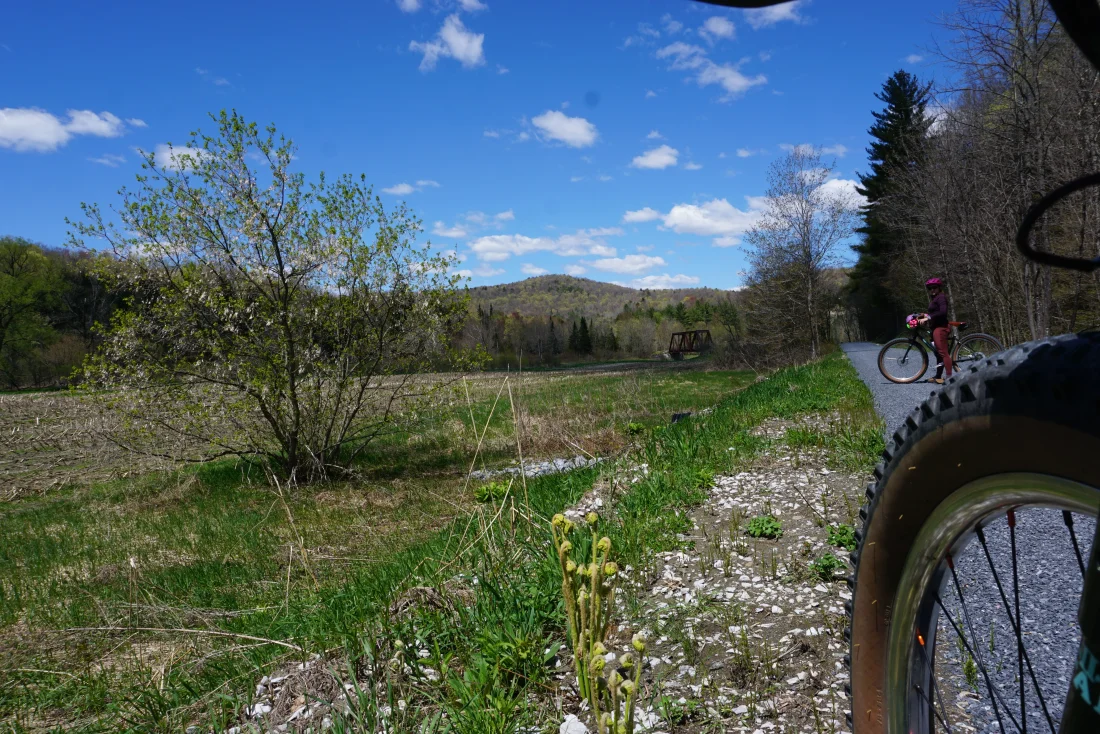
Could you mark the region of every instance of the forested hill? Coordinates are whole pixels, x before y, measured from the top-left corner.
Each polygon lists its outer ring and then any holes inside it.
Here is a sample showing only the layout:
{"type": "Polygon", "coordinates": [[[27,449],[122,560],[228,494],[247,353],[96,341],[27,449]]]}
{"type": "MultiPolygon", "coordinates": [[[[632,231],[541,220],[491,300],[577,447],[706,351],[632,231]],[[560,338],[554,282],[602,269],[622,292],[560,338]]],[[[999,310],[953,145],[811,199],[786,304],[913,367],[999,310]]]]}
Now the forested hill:
{"type": "Polygon", "coordinates": [[[524,316],[548,315],[552,313],[559,316],[580,315],[595,317],[614,318],[628,303],[635,307],[662,309],[667,305],[674,305],[689,297],[712,302],[730,297],[734,292],[711,288],[689,288],[654,290],[646,289],[641,290],[565,275],[543,275],[508,284],[473,287],[469,289],[472,309],[480,306],[487,312],[491,306],[496,313],[518,313],[524,316]]]}

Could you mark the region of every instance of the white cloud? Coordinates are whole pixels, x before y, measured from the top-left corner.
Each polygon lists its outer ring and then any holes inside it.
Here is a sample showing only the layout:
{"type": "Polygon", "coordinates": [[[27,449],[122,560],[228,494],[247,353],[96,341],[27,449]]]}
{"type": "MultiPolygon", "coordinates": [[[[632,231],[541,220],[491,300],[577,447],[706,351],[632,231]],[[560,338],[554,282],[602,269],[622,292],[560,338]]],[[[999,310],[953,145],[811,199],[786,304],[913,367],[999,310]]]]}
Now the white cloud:
{"type": "Polygon", "coordinates": [[[9,148],[19,152],[51,152],[63,146],[74,136],[83,135],[113,138],[125,134],[125,124],[121,119],[109,112],[96,113],[89,110],[68,110],[69,121],[64,122],[53,114],[37,108],[0,108],[0,147],[9,148]]]}
{"type": "Polygon", "coordinates": [[[721,101],[728,101],[742,94],[753,86],[766,84],[767,78],[761,74],[751,77],[746,76],[739,71],[739,67],[728,63],[717,64],[708,58],[704,49],[698,46],[680,42],[676,42],[657,51],[657,58],[670,60],[670,69],[691,72],[695,81],[699,86],[718,85],[726,92],[721,101]]]}
{"type": "Polygon", "coordinates": [[[725,198],[711,200],[700,205],[692,204],[679,204],[673,207],[668,214],[663,217],[663,225],[680,234],[694,234],[706,236],[739,235],[749,230],[760,216],[760,210],[765,203],[762,198],[748,197],[749,210],[741,210],[731,205],[725,198]]]}
{"type": "Polygon", "coordinates": [[[441,185],[439,183],[433,180],[418,180],[415,185],[420,188],[429,187],[437,188],[441,185]]]}
{"type": "Polygon", "coordinates": [[[846,179],[834,179],[827,181],[818,188],[818,191],[823,193],[830,198],[836,198],[841,200],[847,204],[848,208],[853,209],[859,208],[867,203],[866,199],[858,193],[857,188],[859,185],[857,181],[846,179]]]}
{"type": "Polygon", "coordinates": [[[835,144],[835,145],[821,148],[821,153],[827,155],[834,155],[838,157],[844,157],[849,150],[843,144],[835,144]]]}
{"type": "Polygon", "coordinates": [[[583,117],[570,117],[558,110],[549,110],[538,116],[534,117],[531,121],[541,132],[547,138],[561,142],[571,147],[581,148],[593,145],[598,137],[597,127],[583,117]]]}
{"type": "Polygon", "coordinates": [[[493,138],[495,139],[500,138],[501,134],[498,130],[485,130],[483,134],[486,137],[493,138]]]}
{"type": "Polygon", "coordinates": [[[646,135],[647,139],[663,139],[663,137],[658,130],[654,129],[655,130],[651,130],[647,136],[646,135]]]}
{"type": "Polygon", "coordinates": [[[768,152],[763,149],[755,149],[739,148],[736,152],[737,156],[741,158],[745,158],[760,154],[765,154],[768,152]]]}
{"type": "Polygon", "coordinates": [[[639,210],[628,211],[623,215],[623,223],[636,223],[653,221],[661,218],[662,216],[659,212],[649,207],[645,207],[639,210]]]}
{"type": "Polygon", "coordinates": [[[577,265],[567,265],[564,269],[566,274],[574,276],[579,276],[583,275],[587,272],[585,268],[581,266],[577,265]]]}
{"type": "Polygon", "coordinates": [[[128,118],[126,121],[130,126],[138,128],[144,128],[148,127],[147,123],[143,120],[138,118],[128,118]]]}
{"type": "Polygon", "coordinates": [[[612,257],[616,255],[615,248],[607,245],[604,237],[623,235],[623,229],[614,227],[582,230],[555,238],[547,237],[532,237],[516,234],[491,235],[480,237],[469,244],[470,249],[480,260],[494,262],[503,261],[514,255],[520,256],[535,252],[549,252],[561,256],[572,257],[588,255],[603,257],[612,257]]]}
{"type": "Polygon", "coordinates": [[[189,147],[171,147],[166,144],[158,144],[154,151],[154,163],[162,169],[177,171],[187,169],[194,169],[202,158],[210,155],[207,151],[189,147]]]}
{"type": "Polygon", "coordinates": [[[636,245],[636,250],[640,252],[648,252],[654,249],[654,245],[636,245]]]}
{"type": "Polygon", "coordinates": [[[636,279],[631,282],[631,286],[638,289],[668,289],[680,287],[692,286],[698,284],[700,279],[697,277],[680,274],[674,275],[663,274],[659,275],[651,275],[636,279]]]}
{"type": "Polygon", "coordinates": [[[499,269],[486,265],[482,265],[472,271],[474,276],[483,277],[487,277],[502,274],[506,271],[503,269],[499,269]]]}
{"type": "Polygon", "coordinates": [[[647,90],[645,96],[646,99],[654,98],[658,96],[657,93],[652,90],[647,90]]]}
{"type": "Polygon", "coordinates": [[[125,162],[125,158],[123,156],[109,153],[107,153],[97,158],[89,158],[90,161],[111,167],[118,167],[120,164],[125,162]]]}
{"type": "Polygon", "coordinates": [[[638,275],[654,268],[666,265],[662,257],[634,254],[623,257],[607,258],[592,261],[591,266],[599,270],[623,274],[638,275]]]}
{"type": "Polygon", "coordinates": [[[920,55],[916,54],[909,54],[905,59],[906,62],[910,64],[916,64],[923,61],[924,57],[920,55]]]}
{"type": "Polygon", "coordinates": [[[467,231],[458,225],[451,227],[447,227],[443,221],[436,221],[433,229],[433,233],[440,236],[448,238],[461,238],[467,236],[467,231]]]}
{"type": "Polygon", "coordinates": [[[488,221],[488,217],[484,212],[478,211],[473,211],[466,214],[465,217],[467,221],[480,226],[486,225],[488,221]]]}
{"type": "Polygon", "coordinates": [[[494,218],[498,221],[513,221],[515,217],[513,210],[509,208],[509,210],[501,212],[496,214],[494,218]]]}
{"type": "Polygon", "coordinates": [[[636,168],[647,169],[662,169],[676,165],[678,157],[678,150],[667,145],[662,145],[657,148],[647,151],[641,155],[634,157],[631,166],[636,168]]]}
{"type": "Polygon", "coordinates": [[[717,247],[732,247],[740,245],[741,242],[739,238],[731,235],[723,235],[725,236],[718,237],[713,240],[713,245],[717,247]]]}
{"type": "Polygon", "coordinates": [[[232,85],[226,78],[222,77],[217,77],[213,83],[218,86],[227,86],[232,85]]]}
{"type": "Polygon", "coordinates": [[[407,13],[413,13],[418,11],[421,6],[421,0],[397,0],[397,5],[400,10],[407,13]]]}
{"type": "Polygon", "coordinates": [[[798,153],[804,155],[810,155],[814,150],[814,146],[810,144],[806,143],[795,145],[784,143],[779,145],[780,148],[786,152],[791,153],[798,153]]]}
{"type": "Polygon", "coordinates": [[[510,70],[508,68],[498,64],[497,67],[497,71],[498,75],[508,74],[510,70]]]}
{"type": "Polygon", "coordinates": [[[804,4],[805,0],[794,0],[788,3],[757,9],[748,9],[744,11],[746,19],[751,26],[755,29],[771,26],[784,21],[800,23],[805,19],[800,15],[799,10],[804,4]]]}
{"type": "Polygon", "coordinates": [[[584,176],[573,176],[569,179],[571,183],[575,183],[580,182],[584,180],[584,176]]]}
{"type": "Polygon", "coordinates": [[[706,20],[699,30],[700,35],[706,38],[713,43],[715,39],[732,39],[735,35],[735,27],[733,23],[726,18],[719,16],[712,16],[706,20]]]}
{"type": "Polygon", "coordinates": [[[661,20],[665,31],[670,34],[675,34],[681,32],[684,28],[684,23],[674,20],[671,15],[666,13],[661,20]]]}
{"type": "Polygon", "coordinates": [[[407,183],[400,183],[393,186],[381,189],[385,193],[395,195],[407,195],[413,193],[416,189],[411,185],[407,183]]]}
{"type": "Polygon", "coordinates": [[[485,59],[483,50],[484,34],[476,34],[466,28],[457,14],[453,14],[446,19],[435,39],[425,43],[414,41],[410,42],[409,50],[424,54],[419,69],[424,72],[434,70],[439,58],[452,58],[459,61],[464,68],[472,68],[485,64],[485,59]]]}
{"type": "Polygon", "coordinates": [[[682,167],[686,170],[700,170],[703,166],[700,164],[693,162],[688,162],[682,167]]]}
{"type": "Polygon", "coordinates": [[[598,180],[602,182],[607,182],[613,180],[613,177],[609,175],[603,174],[602,174],[598,176],[598,180]]]}
{"type": "Polygon", "coordinates": [[[519,142],[523,142],[527,141],[530,137],[529,133],[525,131],[518,133],[517,140],[519,142]]]}
{"type": "Polygon", "coordinates": [[[479,0],[459,0],[459,4],[462,10],[469,12],[474,12],[488,9],[488,6],[479,0]]]}
{"type": "Polygon", "coordinates": [[[548,270],[530,263],[524,263],[521,267],[521,272],[528,275],[537,276],[545,274],[549,272],[548,270]]]}

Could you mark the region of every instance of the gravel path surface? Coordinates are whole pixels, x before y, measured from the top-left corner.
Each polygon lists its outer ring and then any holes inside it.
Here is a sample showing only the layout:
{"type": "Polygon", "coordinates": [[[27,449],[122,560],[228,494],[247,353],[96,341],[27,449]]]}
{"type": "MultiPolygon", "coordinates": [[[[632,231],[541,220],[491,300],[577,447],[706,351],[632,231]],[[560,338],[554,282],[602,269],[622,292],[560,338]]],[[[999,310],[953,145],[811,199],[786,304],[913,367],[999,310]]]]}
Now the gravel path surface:
{"type": "MultiPolygon", "coordinates": [[[[1054,729],[1050,728],[1026,667],[1025,671],[1028,728],[1038,732],[1056,730],[1080,638],[1076,618],[1082,583],[1080,571],[1060,512],[1046,509],[1030,509],[1017,512],[1017,557],[1024,642],[1054,729]]],[[[1011,625],[980,546],[975,541],[956,563],[966,609],[972,622],[965,632],[972,648],[983,661],[998,695],[998,708],[1006,732],[1017,731],[1021,716],[1016,642],[1011,625]]],[[[944,691],[948,716],[965,731],[1001,732],[980,668],[965,665],[968,655],[957,643],[957,637],[941,614],[937,663],[953,672],[944,691]]],[[[888,436],[935,386],[927,383],[893,384],[884,378],[877,367],[878,344],[850,343],[842,347],[873,395],[876,409],[886,422],[888,436]]],[[[1012,557],[1007,524],[1003,518],[993,518],[985,530],[988,547],[1011,603],[1012,599],[1012,557]]],[[[1086,554],[1095,528],[1093,519],[1075,516],[1077,538],[1086,554]]],[[[964,619],[958,596],[950,586],[943,591],[944,605],[960,625],[964,619]]]]}

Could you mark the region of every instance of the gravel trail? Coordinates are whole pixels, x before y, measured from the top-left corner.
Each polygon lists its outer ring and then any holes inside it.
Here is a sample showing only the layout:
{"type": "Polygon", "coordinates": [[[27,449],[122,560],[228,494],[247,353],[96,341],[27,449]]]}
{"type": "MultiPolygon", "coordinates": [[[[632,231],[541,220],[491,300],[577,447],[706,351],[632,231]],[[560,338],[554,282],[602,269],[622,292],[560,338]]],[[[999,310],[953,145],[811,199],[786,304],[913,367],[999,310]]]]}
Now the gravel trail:
{"type": "MultiPolygon", "coordinates": [[[[1027,725],[1033,731],[1049,731],[1048,714],[1056,730],[1080,638],[1076,618],[1082,586],[1081,574],[1060,512],[1047,509],[1029,509],[1017,512],[1017,560],[1025,646],[1047,709],[1045,713],[1025,668],[1027,725]]],[[[971,664],[969,677],[964,668],[968,656],[941,615],[937,664],[950,681],[944,693],[950,718],[981,733],[1002,731],[995,714],[999,713],[1006,732],[1018,731],[1021,717],[1016,641],[1011,624],[980,546],[974,542],[956,563],[970,624],[967,630],[968,640],[981,658],[998,694],[996,713],[979,670],[971,664]]],[[[927,383],[895,384],[885,379],[877,368],[878,344],[849,342],[842,347],[862,379],[872,391],[876,409],[887,424],[887,437],[936,386],[927,383]]],[[[1006,592],[1012,599],[1012,557],[1007,524],[1003,518],[993,518],[985,529],[988,547],[1006,592]]],[[[1075,516],[1077,537],[1086,554],[1096,525],[1091,518],[1075,516]]],[[[956,620],[962,621],[962,606],[954,589],[949,586],[943,590],[944,605],[956,620]]]]}

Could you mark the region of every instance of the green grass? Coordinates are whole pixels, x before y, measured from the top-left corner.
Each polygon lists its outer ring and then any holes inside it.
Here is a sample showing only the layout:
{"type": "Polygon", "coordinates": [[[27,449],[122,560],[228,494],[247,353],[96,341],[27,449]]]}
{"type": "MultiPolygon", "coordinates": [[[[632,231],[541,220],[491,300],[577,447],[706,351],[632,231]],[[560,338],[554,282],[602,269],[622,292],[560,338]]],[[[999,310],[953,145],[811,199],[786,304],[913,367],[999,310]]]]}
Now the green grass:
{"type": "MultiPolygon", "coordinates": [[[[366,481],[298,491],[283,504],[269,488],[232,462],[15,501],[0,512],[0,720],[12,730],[179,731],[194,722],[226,726],[261,674],[295,655],[275,645],[197,634],[60,632],[75,627],[153,627],[225,632],[277,640],[331,655],[338,670],[351,663],[379,670],[379,687],[360,692],[358,711],[336,729],[366,731],[385,701],[406,700],[417,721],[446,713],[454,732],[511,732],[551,716],[548,697],[530,695],[554,688],[544,651],[563,640],[560,577],[550,548],[547,519],[617,472],[611,465],[540,478],[526,485],[534,525],[491,502],[477,507],[457,468],[469,462],[470,447],[438,450],[455,458],[416,458],[433,439],[379,447],[380,465],[366,481]],[[448,610],[424,607],[393,617],[391,602],[411,586],[431,586],[463,600],[448,610]],[[412,676],[390,676],[389,660],[404,654],[412,676]],[[310,558],[309,568],[301,563],[298,538],[287,519],[287,507],[310,558]],[[384,464],[408,458],[404,473],[384,464]]],[[[562,405],[596,414],[579,425],[625,428],[631,422],[651,422],[627,461],[649,464],[649,474],[618,498],[605,526],[619,563],[643,567],[652,554],[677,547],[690,524],[688,514],[717,474],[745,464],[768,444],[749,430],[764,419],[841,410],[859,416],[871,398],[843,357],[832,356],[817,364],[792,368],[735,393],[750,378],[723,373],[687,373],[654,375],[647,384],[624,385],[624,377],[588,377],[589,391],[567,381],[523,386],[523,404],[530,417],[552,413],[562,405]],[[712,412],[668,427],[666,413],[709,406],[723,390],[727,396],[712,412]],[[628,416],[631,399],[645,414],[628,416]]],[[[472,400],[475,418],[489,414],[488,386],[479,385],[472,400]]],[[[857,441],[850,449],[861,465],[868,463],[857,441]]],[[[513,484],[512,494],[522,514],[524,497],[513,484]]],[[[455,417],[467,409],[464,400],[452,407],[455,417]]]]}

